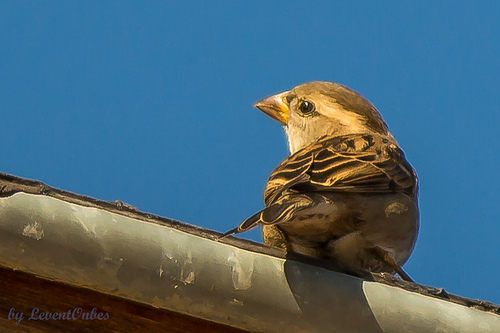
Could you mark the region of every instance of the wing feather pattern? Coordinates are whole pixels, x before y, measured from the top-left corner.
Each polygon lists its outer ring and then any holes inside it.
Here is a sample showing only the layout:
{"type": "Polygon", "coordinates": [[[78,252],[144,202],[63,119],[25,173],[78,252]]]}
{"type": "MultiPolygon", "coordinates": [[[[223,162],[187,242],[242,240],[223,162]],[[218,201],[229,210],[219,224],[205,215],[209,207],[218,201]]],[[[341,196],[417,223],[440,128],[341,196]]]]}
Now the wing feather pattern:
{"type": "Polygon", "coordinates": [[[355,134],[346,136],[332,137],[325,137],[305,149],[300,150],[283,161],[275,170],[270,177],[264,193],[266,205],[272,204],[284,191],[292,189],[311,191],[339,191],[361,193],[387,193],[402,192],[412,195],[417,189],[417,179],[415,171],[406,160],[403,152],[390,138],[375,134],[355,134]],[[295,181],[301,176],[305,181],[299,182],[295,181]],[[293,186],[286,185],[293,182],[293,186]]]}
{"type": "Polygon", "coordinates": [[[231,232],[240,232],[248,230],[259,224],[268,225],[287,221],[299,210],[311,207],[316,204],[313,200],[308,200],[307,192],[330,192],[335,191],[367,194],[404,192],[409,195],[415,195],[418,190],[418,181],[415,171],[405,158],[404,154],[392,138],[376,134],[355,134],[343,136],[320,138],[317,142],[297,152],[286,159],[274,170],[269,179],[264,192],[264,199],[267,207],[250,217],[231,232]],[[284,196],[294,192],[298,194],[285,200],[278,200],[284,196]]]}

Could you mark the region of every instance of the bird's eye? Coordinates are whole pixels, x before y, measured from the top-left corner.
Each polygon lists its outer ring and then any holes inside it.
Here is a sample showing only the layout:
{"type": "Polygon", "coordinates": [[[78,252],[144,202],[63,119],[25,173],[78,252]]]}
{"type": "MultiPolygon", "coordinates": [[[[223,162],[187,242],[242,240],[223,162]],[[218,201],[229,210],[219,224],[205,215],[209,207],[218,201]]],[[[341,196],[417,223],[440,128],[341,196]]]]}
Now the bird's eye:
{"type": "Polygon", "coordinates": [[[308,114],[314,111],[315,107],[314,104],[306,100],[304,100],[299,102],[298,109],[304,114],[308,114]]]}

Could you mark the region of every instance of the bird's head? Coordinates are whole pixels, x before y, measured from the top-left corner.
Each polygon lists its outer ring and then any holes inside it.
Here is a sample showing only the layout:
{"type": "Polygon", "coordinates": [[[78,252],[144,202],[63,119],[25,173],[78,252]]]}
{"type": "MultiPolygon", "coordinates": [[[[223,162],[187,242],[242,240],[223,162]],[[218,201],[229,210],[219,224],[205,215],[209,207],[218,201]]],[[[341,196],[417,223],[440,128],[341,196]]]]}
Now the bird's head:
{"type": "Polygon", "coordinates": [[[257,102],[254,106],[283,124],[288,137],[291,154],[326,135],[339,135],[359,133],[377,133],[385,135],[389,134],[388,128],[379,112],[368,100],[355,91],[337,83],[315,81],[296,86],[291,90],[267,97],[257,102]]]}

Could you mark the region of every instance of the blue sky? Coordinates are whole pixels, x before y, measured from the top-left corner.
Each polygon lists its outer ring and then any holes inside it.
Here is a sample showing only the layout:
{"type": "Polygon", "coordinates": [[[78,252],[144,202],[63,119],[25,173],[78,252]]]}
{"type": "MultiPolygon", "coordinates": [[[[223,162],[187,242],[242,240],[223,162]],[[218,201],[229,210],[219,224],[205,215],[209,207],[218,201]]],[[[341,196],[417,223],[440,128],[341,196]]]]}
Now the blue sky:
{"type": "MultiPolygon", "coordinates": [[[[359,91],[379,109],[420,177],[421,230],[418,243],[406,269],[418,283],[444,288],[454,294],[500,303],[498,281],[500,256],[498,202],[500,195],[499,157],[500,101],[500,2],[479,3],[459,1],[423,2],[313,2],[299,1],[277,2],[208,1],[164,2],[82,1],[20,2],[0,1],[0,130],[0,171],[45,182],[59,188],[105,200],[122,200],[141,210],[224,232],[263,207],[262,192],[269,173],[288,154],[283,131],[277,123],[251,107],[258,99],[313,79],[339,82],[359,91]]],[[[253,231],[241,236],[260,241],[260,231],[253,231]]]]}

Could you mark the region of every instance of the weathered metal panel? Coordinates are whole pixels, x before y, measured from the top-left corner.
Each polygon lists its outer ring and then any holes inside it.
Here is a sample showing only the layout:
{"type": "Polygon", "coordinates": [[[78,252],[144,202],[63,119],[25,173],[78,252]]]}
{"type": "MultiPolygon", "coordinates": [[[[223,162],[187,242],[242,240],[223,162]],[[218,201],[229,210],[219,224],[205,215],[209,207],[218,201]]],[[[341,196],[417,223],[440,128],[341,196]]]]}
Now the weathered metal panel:
{"type": "Polygon", "coordinates": [[[253,251],[217,241],[178,229],[133,218],[95,207],[87,207],[48,196],[19,192],[0,199],[0,264],[9,267],[72,284],[151,304],[155,306],[259,332],[326,332],[331,331],[354,332],[474,332],[500,332],[500,316],[431,297],[309,265],[253,251]]]}

